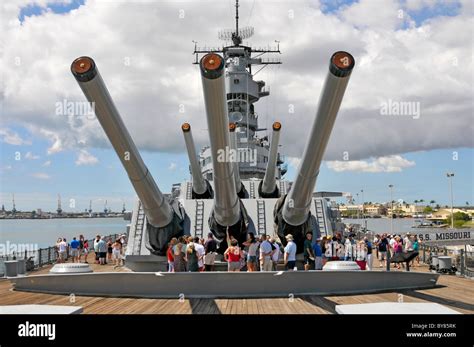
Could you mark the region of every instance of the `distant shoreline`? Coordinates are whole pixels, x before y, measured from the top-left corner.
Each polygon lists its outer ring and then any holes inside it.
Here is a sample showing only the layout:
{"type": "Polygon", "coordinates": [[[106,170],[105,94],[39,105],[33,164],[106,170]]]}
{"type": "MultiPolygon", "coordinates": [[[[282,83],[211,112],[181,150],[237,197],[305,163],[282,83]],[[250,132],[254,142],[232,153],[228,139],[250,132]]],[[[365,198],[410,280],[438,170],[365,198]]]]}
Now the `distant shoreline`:
{"type": "Polygon", "coordinates": [[[0,221],[3,220],[41,220],[62,219],[95,219],[116,218],[124,218],[125,214],[116,214],[118,215],[102,216],[85,216],[81,215],[73,216],[75,215],[69,216],[63,216],[57,217],[53,216],[47,217],[48,216],[42,217],[36,217],[18,216],[14,216],[4,217],[0,216],[0,221]]]}

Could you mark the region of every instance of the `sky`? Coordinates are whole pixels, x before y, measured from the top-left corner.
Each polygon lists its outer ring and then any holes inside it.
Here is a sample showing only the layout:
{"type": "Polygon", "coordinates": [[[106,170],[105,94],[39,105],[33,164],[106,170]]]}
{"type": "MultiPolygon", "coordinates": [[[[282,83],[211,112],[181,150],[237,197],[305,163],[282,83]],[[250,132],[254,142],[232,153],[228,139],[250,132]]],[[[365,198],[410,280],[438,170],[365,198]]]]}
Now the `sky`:
{"type": "MultiPolygon", "coordinates": [[[[258,73],[255,78],[264,80],[271,93],[256,104],[261,127],[267,127],[277,120],[282,123],[281,151],[290,166],[285,178],[293,180],[303,151],[332,53],[338,50],[347,50],[355,57],[356,63],[329,142],[315,190],[351,192],[358,202],[364,201],[390,201],[389,183],[394,185],[393,198],[407,201],[434,200],[441,205],[450,204],[449,182],[446,173],[453,172],[454,205],[474,204],[473,25],[472,1],[401,0],[319,1],[241,1],[240,26],[254,26],[255,34],[245,43],[262,48],[280,42],[282,65],[270,66],[258,73]]],[[[0,107],[0,204],[11,210],[13,192],[19,210],[54,210],[60,193],[64,211],[82,211],[93,201],[93,209],[102,210],[106,199],[111,210],[121,210],[123,202],[130,210],[135,195],[126,174],[94,115],[69,114],[60,109],[69,103],[81,104],[85,99],[70,72],[70,63],[82,54],[93,57],[121,114],[147,165],[162,191],[169,192],[172,184],[189,178],[188,162],[180,127],[184,121],[191,123],[197,147],[208,144],[207,127],[198,68],[192,64],[193,39],[201,46],[221,46],[216,34],[220,29],[233,27],[233,1],[187,1],[40,1],[14,0],[1,3],[0,107]]]]}

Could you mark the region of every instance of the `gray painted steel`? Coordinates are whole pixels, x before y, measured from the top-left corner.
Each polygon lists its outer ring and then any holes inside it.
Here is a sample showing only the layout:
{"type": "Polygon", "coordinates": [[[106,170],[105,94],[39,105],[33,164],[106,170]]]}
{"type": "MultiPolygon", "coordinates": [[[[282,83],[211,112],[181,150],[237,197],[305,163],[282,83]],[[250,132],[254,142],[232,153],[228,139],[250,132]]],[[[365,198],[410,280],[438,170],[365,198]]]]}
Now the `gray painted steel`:
{"type": "Polygon", "coordinates": [[[276,187],[276,177],[278,148],[281,129],[277,129],[273,128],[267,166],[263,180],[262,187],[262,191],[265,193],[270,194],[274,192],[276,187]]]}
{"type": "Polygon", "coordinates": [[[62,315],[67,314],[79,314],[83,313],[83,308],[79,306],[71,306],[49,305],[38,305],[12,305],[0,306],[0,315],[8,314],[11,315],[15,315],[19,314],[23,315],[42,314],[40,315],[51,314],[58,314],[62,315]]]}
{"type": "Polygon", "coordinates": [[[63,264],[56,264],[51,268],[49,272],[52,273],[56,274],[75,273],[89,273],[94,271],[90,268],[89,264],[75,263],[65,263],[63,264]]]}
{"type": "Polygon", "coordinates": [[[98,70],[97,74],[92,80],[85,82],[78,81],[80,87],[89,102],[93,103],[95,109],[95,113],[100,123],[124,167],[134,188],[142,203],[149,223],[156,227],[162,227],[166,226],[171,222],[173,215],[173,211],[156,184],[151,174],[141,158],[140,154],[131,137],[110,95],[98,70]]]}
{"type": "Polygon", "coordinates": [[[449,256],[439,256],[438,259],[439,270],[443,270],[443,269],[447,270],[451,269],[452,265],[452,258],[449,256]]]}
{"type": "Polygon", "coordinates": [[[26,260],[24,259],[17,259],[17,271],[18,275],[25,275],[26,273],[26,260]]]}
{"type": "Polygon", "coordinates": [[[183,131],[183,134],[187,150],[189,160],[191,168],[192,180],[192,188],[196,194],[204,194],[207,189],[207,185],[202,174],[198,159],[197,158],[197,154],[192,134],[191,130],[191,126],[189,126],[189,130],[183,131]]]}
{"type": "Polygon", "coordinates": [[[14,277],[18,275],[18,261],[14,260],[16,261],[6,261],[4,262],[5,272],[5,276],[8,277],[14,277]]]}
{"type": "Polygon", "coordinates": [[[361,271],[361,270],[357,263],[353,261],[329,261],[323,266],[323,271],[361,271]]]}
{"type": "Polygon", "coordinates": [[[202,82],[207,121],[209,131],[210,145],[212,157],[214,192],[214,207],[213,205],[214,216],[218,224],[224,226],[231,226],[236,224],[240,218],[240,204],[236,190],[232,163],[227,160],[218,160],[218,156],[221,151],[228,152],[230,148],[230,143],[228,127],[229,123],[227,105],[224,74],[212,79],[206,78],[202,72],[202,82]]]}
{"type": "Polygon", "coordinates": [[[94,296],[121,297],[178,298],[183,296],[187,298],[209,298],[258,297],[287,297],[291,295],[335,295],[369,293],[393,290],[434,288],[439,275],[431,273],[405,272],[346,271],[294,271],[282,272],[237,272],[233,273],[223,272],[185,273],[140,273],[136,272],[120,273],[67,274],[59,275],[42,275],[12,278],[15,290],[60,294],[69,294],[94,296]]]}
{"type": "Polygon", "coordinates": [[[233,168],[233,173],[237,194],[240,189],[241,189],[242,185],[240,176],[239,161],[237,157],[238,149],[237,137],[235,131],[229,131],[229,136],[230,146],[233,151],[235,151],[236,155],[236,160],[232,162],[233,168]]]}
{"type": "Polygon", "coordinates": [[[298,226],[302,224],[307,220],[313,193],[322,160],[346,88],[349,80],[350,75],[343,77],[338,77],[329,71],[320,98],[316,114],[299,168],[298,173],[290,191],[285,201],[282,212],[285,222],[294,226],[298,226]]]}
{"type": "Polygon", "coordinates": [[[436,303],[410,303],[388,302],[384,302],[380,303],[359,304],[341,305],[336,305],[335,311],[339,314],[404,314],[402,315],[411,314],[461,314],[461,313],[436,303]]]}

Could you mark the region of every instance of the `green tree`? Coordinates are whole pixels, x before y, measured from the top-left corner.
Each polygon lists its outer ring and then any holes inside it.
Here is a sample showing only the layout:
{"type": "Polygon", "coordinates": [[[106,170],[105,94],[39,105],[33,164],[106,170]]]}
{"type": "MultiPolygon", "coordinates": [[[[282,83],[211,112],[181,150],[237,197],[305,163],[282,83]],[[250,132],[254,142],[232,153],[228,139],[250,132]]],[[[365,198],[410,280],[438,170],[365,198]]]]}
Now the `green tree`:
{"type": "Polygon", "coordinates": [[[433,209],[429,206],[428,206],[423,209],[423,213],[427,213],[428,214],[433,212],[433,209]]]}
{"type": "Polygon", "coordinates": [[[461,212],[456,212],[453,214],[455,222],[457,220],[469,221],[470,219],[469,215],[465,213],[461,212]]]}
{"type": "Polygon", "coordinates": [[[431,205],[436,203],[436,201],[435,200],[431,200],[429,204],[431,205]]]}

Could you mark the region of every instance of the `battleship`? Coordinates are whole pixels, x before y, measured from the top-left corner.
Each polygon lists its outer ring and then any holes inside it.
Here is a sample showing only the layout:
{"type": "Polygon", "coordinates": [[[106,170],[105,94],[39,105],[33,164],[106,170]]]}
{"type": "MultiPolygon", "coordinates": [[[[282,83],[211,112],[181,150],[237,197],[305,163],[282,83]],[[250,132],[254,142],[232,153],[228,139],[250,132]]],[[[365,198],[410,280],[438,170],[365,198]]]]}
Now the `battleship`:
{"type": "Polygon", "coordinates": [[[85,295],[147,297],[177,297],[180,292],[187,297],[240,297],[285,296],[289,293],[300,294],[333,294],[366,293],[387,290],[435,287],[439,274],[412,272],[408,273],[361,271],[354,262],[331,262],[335,271],[242,272],[166,273],[166,252],[170,239],[188,234],[202,238],[210,232],[218,242],[221,255],[227,246],[226,237],[227,232],[242,244],[250,232],[257,236],[267,234],[286,244],[285,235],[292,234],[301,257],[305,235],[311,231],[317,237],[335,234],[344,231],[344,226],[329,198],[342,195],[336,192],[314,192],[322,160],[349,80],[356,63],[352,54],[341,50],[328,57],[328,68],[314,119],[294,182],[285,179],[286,169],[283,156],[279,151],[279,141],[285,130],[280,122],[274,122],[271,131],[265,136],[259,135],[268,130],[259,127],[259,118],[254,106],[261,98],[270,96],[264,81],[254,79],[253,67],[282,63],[277,60],[263,59],[263,55],[280,54],[280,48],[262,50],[243,45],[243,40],[253,35],[253,27],[239,28],[237,0],[235,29],[220,32],[218,36],[230,44],[214,50],[194,48],[195,62],[202,81],[203,98],[209,136],[209,145],[197,152],[192,133],[192,124],[184,123],[181,128],[183,143],[189,158],[191,179],[174,185],[169,195],[163,193],[145,164],[117,109],[94,60],[86,55],[73,61],[71,71],[87,100],[92,103],[98,120],[122,164],[137,195],[131,218],[125,264],[133,272],[91,273],[85,264],[62,264],[63,270],[55,273],[13,279],[16,290],[85,295]],[[107,286],[100,285],[106,280],[107,286]]]}

